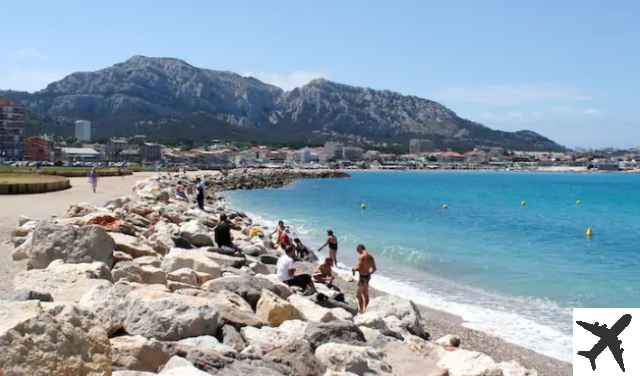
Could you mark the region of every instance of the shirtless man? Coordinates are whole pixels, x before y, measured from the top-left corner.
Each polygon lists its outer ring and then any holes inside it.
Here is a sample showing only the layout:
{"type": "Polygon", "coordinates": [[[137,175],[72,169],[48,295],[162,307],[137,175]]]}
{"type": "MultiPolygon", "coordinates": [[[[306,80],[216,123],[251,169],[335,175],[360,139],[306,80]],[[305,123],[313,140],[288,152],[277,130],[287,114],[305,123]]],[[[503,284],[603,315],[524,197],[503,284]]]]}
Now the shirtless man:
{"type": "Polygon", "coordinates": [[[331,285],[334,280],[332,273],[333,259],[329,257],[326,258],[324,263],[318,265],[313,275],[314,281],[318,283],[323,283],[329,285],[331,285]]]}
{"type": "Polygon", "coordinates": [[[369,283],[372,274],[376,272],[377,268],[373,256],[367,252],[364,245],[361,244],[357,246],[357,251],[360,255],[358,261],[358,265],[354,268],[352,268],[352,272],[359,272],[359,278],[357,296],[360,310],[360,314],[364,314],[369,302],[369,295],[368,293],[369,283]]]}

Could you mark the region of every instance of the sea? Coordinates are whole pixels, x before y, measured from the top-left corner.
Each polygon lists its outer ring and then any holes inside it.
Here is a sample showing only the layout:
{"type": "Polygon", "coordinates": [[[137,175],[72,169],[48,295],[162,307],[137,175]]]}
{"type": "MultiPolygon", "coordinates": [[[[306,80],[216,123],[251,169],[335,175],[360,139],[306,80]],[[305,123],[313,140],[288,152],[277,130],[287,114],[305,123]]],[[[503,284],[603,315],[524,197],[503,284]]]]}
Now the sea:
{"type": "MultiPolygon", "coordinates": [[[[286,188],[228,192],[223,194],[233,208],[243,211],[273,228],[277,220],[283,220],[302,241],[315,249],[326,240],[326,229],[333,229],[339,241],[338,261],[343,270],[356,265],[356,246],[363,243],[376,258],[378,271],[372,279],[371,286],[410,299],[419,304],[461,316],[466,327],[485,332],[551,357],[572,362],[572,307],[640,307],[640,175],[521,172],[469,172],[385,171],[380,172],[354,172],[352,178],[299,180],[286,188]],[[585,235],[590,227],[592,236],[585,235]]],[[[326,257],[326,249],[318,255],[326,257]]]]}

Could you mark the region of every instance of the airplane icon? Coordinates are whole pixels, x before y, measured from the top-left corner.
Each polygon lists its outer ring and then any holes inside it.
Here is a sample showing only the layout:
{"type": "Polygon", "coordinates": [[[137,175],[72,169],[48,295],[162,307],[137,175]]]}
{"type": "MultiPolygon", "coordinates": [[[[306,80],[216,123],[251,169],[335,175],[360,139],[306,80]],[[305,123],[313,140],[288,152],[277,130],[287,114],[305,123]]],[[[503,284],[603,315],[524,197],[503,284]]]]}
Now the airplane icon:
{"type": "Polygon", "coordinates": [[[630,323],[632,318],[631,314],[624,314],[609,330],[606,324],[601,327],[597,321],[595,324],[591,324],[580,321],[576,321],[577,324],[600,338],[596,345],[589,351],[580,351],[576,354],[587,358],[591,361],[592,370],[596,369],[595,360],[608,346],[619,366],[624,373],[625,371],[622,355],[624,351],[620,346],[623,342],[617,338],[630,323]]]}

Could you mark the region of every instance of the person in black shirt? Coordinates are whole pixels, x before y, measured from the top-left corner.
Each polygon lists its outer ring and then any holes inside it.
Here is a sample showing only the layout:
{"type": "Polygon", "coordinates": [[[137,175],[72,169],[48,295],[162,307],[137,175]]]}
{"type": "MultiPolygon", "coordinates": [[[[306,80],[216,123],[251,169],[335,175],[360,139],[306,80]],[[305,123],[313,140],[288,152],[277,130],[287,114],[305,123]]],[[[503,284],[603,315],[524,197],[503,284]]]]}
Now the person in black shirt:
{"type": "Polygon", "coordinates": [[[300,239],[295,237],[294,241],[296,248],[296,254],[298,259],[302,260],[306,259],[309,254],[309,249],[303,244],[302,244],[300,239]]]}
{"type": "Polygon", "coordinates": [[[239,226],[227,219],[227,215],[223,213],[220,216],[220,221],[218,225],[214,228],[214,233],[215,241],[220,248],[225,247],[230,248],[236,252],[235,255],[238,256],[241,254],[242,250],[234,244],[232,243],[231,234],[230,230],[242,230],[239,226]]]}

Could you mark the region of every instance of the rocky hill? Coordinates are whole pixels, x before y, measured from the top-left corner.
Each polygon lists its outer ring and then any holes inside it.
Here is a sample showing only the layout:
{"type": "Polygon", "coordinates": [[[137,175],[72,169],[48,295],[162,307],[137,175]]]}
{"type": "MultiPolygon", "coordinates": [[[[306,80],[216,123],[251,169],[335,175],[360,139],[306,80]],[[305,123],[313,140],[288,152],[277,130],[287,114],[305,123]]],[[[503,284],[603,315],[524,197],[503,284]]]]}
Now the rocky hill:
{"type": "Polygon", "coordinates": [[[29,133],[45,132],[71,135],[73,119],[84,118],[94,121],[96,137],[145,133],[161,140],[191,139],[198,140],[214,138],[280,142],[320,142],[331,139],[366,144],[399,142],[405,145],[409,138],[428,138],[438,147],[449,147],[461,150],[497,145],[511,148],[557,150],[563,147],[532,131],[501,132],[459,117],[451,110],[436,102],[388,91],[350,86],[320,79],[289,92],[255,79],[228,72],[196,68],[179,59],[136,56],[127,61],[99,71],[74,73],[36,93],[0,91],[0,97],[8,97],[27,105],[30,114],[29,133]]]}

